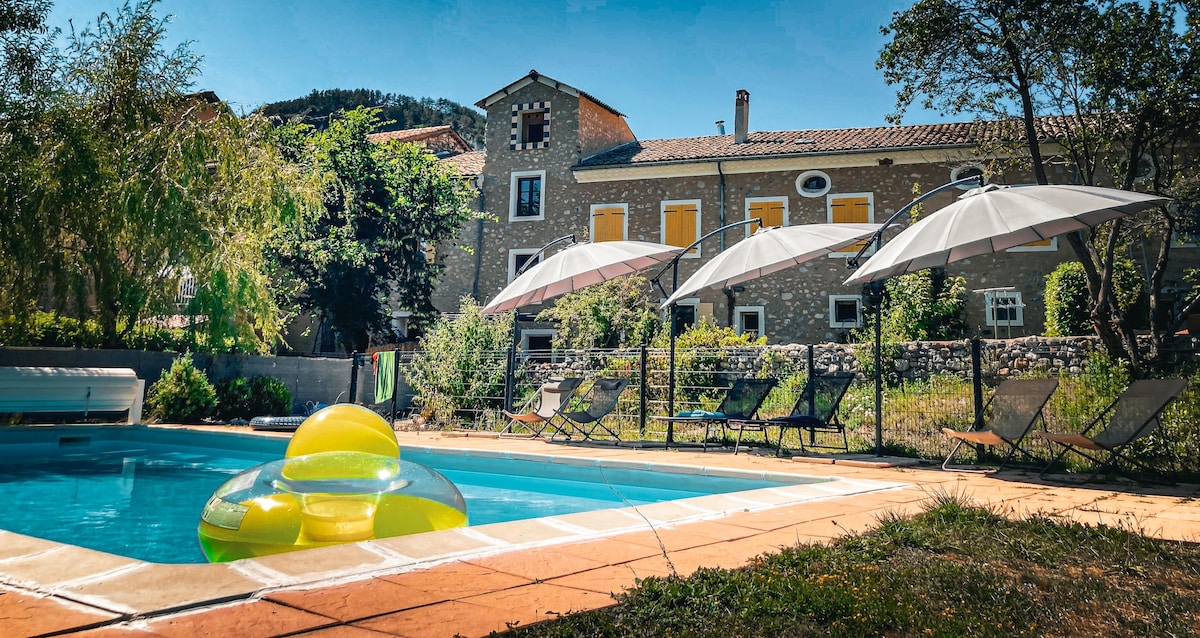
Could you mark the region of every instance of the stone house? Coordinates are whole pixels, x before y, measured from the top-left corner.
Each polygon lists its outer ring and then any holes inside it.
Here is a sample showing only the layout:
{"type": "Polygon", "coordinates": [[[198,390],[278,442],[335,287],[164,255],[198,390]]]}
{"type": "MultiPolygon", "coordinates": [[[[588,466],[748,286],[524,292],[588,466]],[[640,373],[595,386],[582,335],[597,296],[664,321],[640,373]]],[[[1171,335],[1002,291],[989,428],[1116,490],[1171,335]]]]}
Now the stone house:
{"type": "MultiPolygon", "coordinates": [[[[526,259],[552,238],[573,234],[598,241],[626,239],[684,245],[730,222],[760,217],[769,225],[882,222],[913,198],[914,185],[926,191],[988,168],[990,181],[1008,184],[1033,182],[1029,173],[995,173],[979,144],[1003,134],[996,123],[978,122],[825,130],[751,131],[748,91],[736,92],[732,134],[726,134],[721,121],[714,136],[638,141],[621,112],[584,91],[533,71],[475,103],[488,114],[484,149],[446,159],[479,187],[478,207],[497,218],[464,228],[457,243],[474,248],[474,254],[450,249],[438,250],[446,271],[434,302],[443,312],[455,312],[463,295],[484,303],[507,284],[526,259]]],[[[839,341],[864,323],[861,287],[845,287],[847,253],[837,253],[730,289],[708,291],[683,303],[684,320],[710,315],[718,324],[765,335],[771,343],[839,341]]],[[[1044,277],[1060,262],[1075,258],[1067,242],[1054,239],[952,264],[947,273],[965,276],[969,291],[968,325],[982,334],[1003,337],[1036,334],[1042,330],[1044,277]]],[[[748,227],[738,227],[706,241],[680,262],[679,282],[692,274],[701,262],[748,235],[748,227]]],[[[546,348],[554,327],[524,322],[523,347],[546,348]]],[[[927,213],[948,205],[959,192],[938,193],[924,205],[927,213]]],[[[1071,184],[1074,176],[1060,163],[1050,163],[1051,180],[1071,184]]],[[[1053,119],[1045,120],[1045,155],[1054,158],[1053,119]]],[[[1180,252],[1181,260],[1194,261],[1196,256],[1180,252]]]]}

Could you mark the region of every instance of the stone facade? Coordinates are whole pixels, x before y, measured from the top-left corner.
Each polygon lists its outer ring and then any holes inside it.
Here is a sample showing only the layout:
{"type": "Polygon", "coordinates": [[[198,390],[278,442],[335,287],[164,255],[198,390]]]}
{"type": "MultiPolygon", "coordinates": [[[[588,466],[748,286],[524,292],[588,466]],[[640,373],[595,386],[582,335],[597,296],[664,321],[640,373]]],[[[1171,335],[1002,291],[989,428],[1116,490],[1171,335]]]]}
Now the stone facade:
{"type": "MultiPolygon", "coordinates": [[[[953,180],[960,169],[985,163],[974,144],[960,140],[885,148],[866,143],[852,151],[797,153],[810,140],[788,138],[797,132],[751,134],[748,142],[730,147],[731,136],[638,142],[620,113],[577,89],[533,73],[477,103],[487,110],[486,159],[478,176],[480,209],[497,218],[462,230],[458,244],[475,248],[475,255],[453,250],[438,251],[447,272],[436,302],[442,311],[455,312],[460,295],[469,295],[484,304],[507,284],[518,256],[534,252],[553,238],[572,234],[581,239],[589,233],[593,204],[625,205],[626,239],[665,243],[663,202],[682,200],[698,202],[700,221],[697,237],[732,222],[748,219],[748,203],[755,198],[778,198],[785,203],[787,225],[831,222],[833,199],[844,195],[868,198],[874,222],[881,223],[913,198],[914,184],[926,192],[953,180]],[[685,154],[649,162],[595,163],[597,155],[663,143],[676,142],[682,147],[723,144],[733,150],[722,156],[694,159],[685,154]],[[509,148],[514,129],[513,107],[548,102],[551,114],[548,143],[544,148],[509,148]],[[522,175],[541,175],[543,215],[518,219],[512,215],[516,178],[522,175]],[[797,179],[815,172],[828,179],[828,192],[802,190],[797,179]],[[785,150],[753,154],[755,143],[785,150]]],[[[850,272],[845,257],[831,256],[758,279],[729,290],[706,291],[695,299],[697,315],[711,315],[719,325],[738,325],[739,313],[760,313],[761,331],[771,343],[846,341],[850,325],[831,326],[831,296],[855,298],[862,288],[841,285],[850,272]]],[[[1004,338],[1039,334],[1044,323],[1043,278],[1059,263],[1074,257],[1065,239],[1048,246],[977,257],[950,265],[948,274],[965,276],[968,290],[1010,287],[1020,295],[1021,321],[1017,325],[988,326],[985,293],[970,293],[968,300],[968,325],[979,334],[1004,338]]],[[[680,283],[709,258],[747,235],[745,226],[704,242],[697,257],[680,261],[680,283]]],[[[927,213],[948,205],[961,191],[953,190],[936,195],[924,205],[927,213]]],[[[989,175],[991,181],[1008,184],[1032,182],[1028,173],[989,175]]],[[[1072,181],[1059,165],[1051,167],[1052,180],[1064,183],[1072,181]]],[[[899,127],[861,130],[864,139],[899,127]]],[[[1176,262],[1196,261],[1191,250],[1176,262]]]]}

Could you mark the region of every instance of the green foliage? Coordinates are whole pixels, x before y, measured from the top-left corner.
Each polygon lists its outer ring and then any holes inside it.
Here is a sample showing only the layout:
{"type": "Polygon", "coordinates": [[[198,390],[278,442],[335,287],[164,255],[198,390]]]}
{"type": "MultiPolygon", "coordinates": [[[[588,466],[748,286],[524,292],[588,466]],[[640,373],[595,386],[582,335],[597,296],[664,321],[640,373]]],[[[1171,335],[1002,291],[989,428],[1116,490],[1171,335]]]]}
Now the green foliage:
{"type": "Polygon", "coordinates": [[[151,386],[147,394],[146,404],[152,416],[164,422],[177,423],[196,423],[211,415],[216,405],[216,393],[206,374],[193,365],[190,354],[184,354],[173,361],[171,367],[162,373],[161,378],[151,386]]]}
{"type": "Polygon", "coordinates": [[[389,297],[394,296],[412,316],[416,328],[425,328],[438,315],[430,300],[443,266],[426,258],[426,246],[452,241],[463,224],[477,215],[469,206],[475,192],[455,172],[415,145],[392,142],[377,145],[367,137],[382,124],[378,109],[357,109],[341,113],[326,130],[302,138],[303,129],[287,129],[287,151],[313,167],[321,184],[322,210],[282,243],[278,257],[289,284],[297,291],[302,308],[318,314],[337,332],[347,352],[366,349],[374,337],[383,342],[393,341],[389,297]]]}
{"type": "Polygon", "coordinates": [[[506,355],[512,339],[512,319],[510,315],[486,318],[479,307],[469,296],[461,300],[460,314],[454,319],[441,319],[421,338],[418,354],[405,372],[407,381],[416,392],[415,402],[422,406],[426,417],[444,421],[451,419],[455,410],[496,407],[494,397],[503,396],[506,373],[506,355]]]}
{"type": "Polygon", "coordinates": [[[469,142],[481,147],[484,139],[485,117],[472,108],[446,99],[419,98],[365,89],[331,89],[322,91],[314,90],[305,97],[265,104],[257,111],[265,116],[278,117],[290,122],[302,122],[323,131],[339,111],[349,111],[361,107],[379,108],[381,119],[388,121],[379,132],[412,128],[450,125],[469,142]]]}
{"type": "Polygon", "coordinates": [[[961,277],[948,277],[943,269],[929,269],[893,278],[887,281],[884,307],[883,330],[892,342],[961,339],[966,333],[965,317],[967,292],[965,279],[961,277]]]}
{"type": "Polygon", "coordinates": [[[553,306],[539,313],[537,320],[542,321],[553,320],[559,322],[554,344],[556,348],[565,349],[616,348],[639,346],[649,342],[662,327],[656,303],[651,299],[649,283],[644,277],[633,275],[614,279],[567,294],[557,300],[553,306]]]}
{"type": "MultiPolygon", "coordinates": [[[[702,317],[676,338],[676,386],[684,401],[697,402],[702,396],[712,393],[715,387],[727,385],[719,382],[718,373],[724,371],[732,349],[766,345],[766,337],[755,337],[750,334],[738,334],[732,326],[720,327],[710,318],[702,317]]],[[[652,345],[656,348],[669,348],[669,330],[664,330],[656,336],[652,345]]],[[[661,364],[664,368],[670,363],[664,360],[661,364]]]]}
{"type": "Polygon", "coordinates": [[[244,377],[232,377],[218,381],[215,387],[216,395],[216,417],[221,420],[228,421],[235,418],[250,419],[256,416],[286,416],[291,410],[291,393],[286,384],[275,378],[264,375],[256,375],[248,379],[244,377]]]}
{"type": "MultiPolygon", "coordinates": [[[[1046,336],[1062,336],[1092,334],[1095,330],[1090,317],[1090,306],[1086,275],[1081,262],[1073,261],[1060,263],[1046,278],[1045,293],[1046,318],[1045,329],[1046,336]]],[[[1119,307],[1127,314],[1134,314],[1145,296],[1145,281],[1130,260],[1114,262],[1113,283],[1119,307]]]]}
{"type": "MultiPolygon", "coordinates": [[[[13,316],[0,317],[0,346],[89,348],[99,348],[106,343],[101,327],[95,319],[80,319],[50,312],[35,312],[22,321],[13,316]]],[[[212,352],[205,339],[184,329],[168,328],[150,323],[142,323],[127,331],[119,325],[120,338],[116,347],[133,350],[185,352],[189,350],[203,352],[212,352]]]]}

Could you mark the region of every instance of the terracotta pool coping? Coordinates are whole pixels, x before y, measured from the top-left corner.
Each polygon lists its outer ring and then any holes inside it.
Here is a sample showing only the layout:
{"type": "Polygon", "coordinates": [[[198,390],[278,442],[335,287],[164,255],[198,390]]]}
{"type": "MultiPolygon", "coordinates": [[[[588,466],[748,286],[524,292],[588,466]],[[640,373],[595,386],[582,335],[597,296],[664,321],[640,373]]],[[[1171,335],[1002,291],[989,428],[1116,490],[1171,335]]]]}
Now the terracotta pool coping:
{"type": "Polygon", "coordinates": [[[700,566],[738,566],[765,551],[798,542],[823,541],[870,528],[882,513],[915,513],[933,494],[958,493],[1017,515],[1035,511],[1080,521],[1122,525],[1164,538],[1192,540],[1200,539],[1200,506],[1192,503],[1196,485],[1154,491],[1053,485],[1016,473],[994,476],[946,473],[923,467],[887,467],[873,459],[844,459],[837,463],[798,463],[766,456],[690,451],[549,445],[541,441],[440,436],[436,433],[398,433],[402,446],[501,456],[554,455],[563,462],[594,463],[667,469],[676,466],[705,467],[714,472],[804,475],[840,480],[764,491],[760,498],[719,496],[641,507],[638,512],[611,510],[485,526],[318,549],[218,565],[156,565],[0,531],[0,634],[34,636],[84,632],[88,635],[196,635],[206,632],[234,635],[397,636],[481,635],[575,611],[613,604],[612,595],[648,575],[689,574],[700,566]]]}

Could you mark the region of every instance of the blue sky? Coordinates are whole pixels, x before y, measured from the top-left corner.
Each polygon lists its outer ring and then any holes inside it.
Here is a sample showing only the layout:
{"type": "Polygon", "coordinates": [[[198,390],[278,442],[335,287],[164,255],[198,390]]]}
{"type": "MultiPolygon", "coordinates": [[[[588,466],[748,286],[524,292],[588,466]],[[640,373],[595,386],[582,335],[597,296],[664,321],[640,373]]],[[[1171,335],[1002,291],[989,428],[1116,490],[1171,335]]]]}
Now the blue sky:
{"type": "MultiPolygon", "coordinates": [[[[167,31],[172,45],[185,39],[205,59],[195,88],[213,90],[239,110],[249,111],[262,103],[298,97],[318,88],[366,88],[421,97],[445,98],[469,105],[533,69],[592,94],[624,113],[640,140],[713,134],[715,120],[724,119],[731,133],[735,90],[745,88],[751,93],[750,130],[775,130],[877,126],[894,107],[894,93],[873,65],[885,38],[878,32],[894,12],[912,4],[904,0],[738,2],[661,0],[654,2],[590,0],[528,1],[496,0],[449,2],[357,0],[163,0],[157,11],[176,16],[167,31]]],[[[54,26],[91,24],[101,11],[115,12],[120,0],[57,0],[50,20],[54,26]]],[[[942,120],[936,114],[913,110],[904,123],[927,123],[942,120]]]]}

